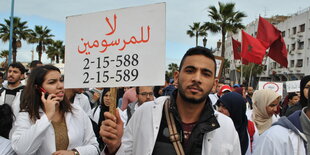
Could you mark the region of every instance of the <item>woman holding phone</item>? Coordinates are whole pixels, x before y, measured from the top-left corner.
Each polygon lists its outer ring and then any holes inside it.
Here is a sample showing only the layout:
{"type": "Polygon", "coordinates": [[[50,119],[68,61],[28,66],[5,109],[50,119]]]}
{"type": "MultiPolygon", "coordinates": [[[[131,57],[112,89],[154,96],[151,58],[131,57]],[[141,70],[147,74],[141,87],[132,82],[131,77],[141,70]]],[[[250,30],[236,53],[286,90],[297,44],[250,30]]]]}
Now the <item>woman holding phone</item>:
{"type": "Polygon", "coordinates": [[[51,65],[46,65],[34,69],[31,73],[21,98],[21,111],[19,114],[15,123],[16,128],[12,137],[12,146],[17,154],[42,154],[67,155],[90,154],[88,155],[98,154],[98,143],[92,129],[91,123],[86,113],[78,106],[71,104],[65,96],[63,78],[58,68],[51,65]]]}

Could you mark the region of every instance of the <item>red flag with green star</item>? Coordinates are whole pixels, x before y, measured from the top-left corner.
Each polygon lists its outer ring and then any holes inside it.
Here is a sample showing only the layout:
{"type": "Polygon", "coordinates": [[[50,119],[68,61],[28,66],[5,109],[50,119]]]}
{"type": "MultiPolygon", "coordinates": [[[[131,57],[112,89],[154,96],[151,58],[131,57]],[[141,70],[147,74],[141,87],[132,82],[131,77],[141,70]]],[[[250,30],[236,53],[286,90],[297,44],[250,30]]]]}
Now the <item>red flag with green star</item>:
{"type": "Polygon", "coordinates": [[[248,34],[242,30],[242,50],[241,55],[242,59],[244,59],[249,62],[252,62],[258,64],[262,64],[263,59],[266,52],[266,48],[260,41],[248,34]]]}
{"type": "Polygon", "coordinates": [[[232,43],[233,49],[234,59],[236,60],[241,59],[241,55],[240,57],[241,51],[241,43],[240,42],[236,40],[232,37],[232,43]]]}
{"type": "MultiPolygon", "coordinates": [[[[241,60],[241,42],[238,41],[234,39],[233,38],[232,36],[232,43],[233,49],[234,59],[237,60],[241,60]]],[[[247,64],[249,63],[244,59],[242,59],[242,64],[248,65],[247,64]]]]}

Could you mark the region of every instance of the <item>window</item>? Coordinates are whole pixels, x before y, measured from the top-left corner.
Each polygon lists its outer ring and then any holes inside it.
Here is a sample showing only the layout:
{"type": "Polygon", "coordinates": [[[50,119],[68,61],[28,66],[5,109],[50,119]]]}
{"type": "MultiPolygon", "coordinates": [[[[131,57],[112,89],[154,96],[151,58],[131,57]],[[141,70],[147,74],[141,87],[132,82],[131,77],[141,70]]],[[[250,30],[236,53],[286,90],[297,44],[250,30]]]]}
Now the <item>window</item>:
{"type": "Polygon", "coordinates": [[[302,67],[303,65],[303,59],[298,59],[297,62],[296,67],[302,67]]]}
{"type": "Polygon", "coordinates": [[[300,50],[304,49],[304,42],[302,41],[300,42],[298,42],[298,50],[300,50]]]}
{"type": "Polygon", "coordinates": [[[292,31],[293,29],[293,34],[296,34],[296,27],[293,27],[292,31]]]}
{"type": "Polygon", "coordinates": [[[276,62],[272,62],[272,66],[271,67],[272,69],[276,69],[276,62]]]}
{"type": "Polygon", "coordinates": [[[294,51],[295,49],[295,45],[297,44],[293,43],[291,46],[291,51],[294,51]]]}
{"type": "Polygon", "coordinates": [[[290,37],[290,29],[288,29],[288,34],[290,37]]]}
{"type": "Polygon", "coordinates": [[[290,60],[290,67],[294,67],[294,60],[290,60]]]}
{"type": "Polygon", "coordinates": [[[285,37],[285,31],[282,31],[282,37],[285,37]]]}
{"type": "Polygon", "coordinates": [[[299,26],[299,32],[304,32],[305,30],[305,24],[303,24],[299,26]]]}

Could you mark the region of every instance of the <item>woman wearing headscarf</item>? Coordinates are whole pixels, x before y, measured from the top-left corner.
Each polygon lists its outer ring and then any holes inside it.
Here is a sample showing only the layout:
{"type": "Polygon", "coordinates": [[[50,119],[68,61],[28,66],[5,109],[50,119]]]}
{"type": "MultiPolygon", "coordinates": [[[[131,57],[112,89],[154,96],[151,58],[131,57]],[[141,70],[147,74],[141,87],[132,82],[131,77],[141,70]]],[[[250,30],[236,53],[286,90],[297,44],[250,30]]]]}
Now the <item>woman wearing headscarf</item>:
{"type": "Polygon", "coordinates": [[[100,136],[99,137],[99,132],[101,124],[101,122],[105,119],[103,113],[109,111],[110,98],[111,96],[110,92],[110,88],[104,88],[102,93],[101,104],[96,107],[92,110],[92,119],[94,123],[93,125],[94,131],[98,141],[100,150],[102,150],[104,146],[104,144],[100,136]]]}
{"type": "Polygon", "coordinates": [[[262,90],[258,90],[254,92],[253,97],[253,103],[252,120],[254,123],[258,131],[259,135],[260,135],[266,130],[271,127],[272,123],[276,121],[277,120],[275,116],[274,115],[277,111],[277,107],[280,101],[280,95],[275,92],[275,91],[268,89],[264,89],[262,90]]]}
{"type": "Polygon", "coordinates": [[[310,75],[309,75],[305,76],[305,77],[301,79],[300,86],[300,103],[302,106],[302,108],[306,107],[308,102],[306,101],[308,101],[306,97],[304,96],[306,95],[305,92],[306,91],[309,89],[310,81],[310,75]]]}
{"type": "MultiPolygon", "coordinates": [[[[302,88],[301,92],[307,104],[302,110],[299,110],[287,117],[282,117],[275,123],[271,125],[273,126],[266,131],[261,135],[256,143],[256,146],[253,153],[255,155],[280,155],[284,154],[291,155],[309,155],[310,153],[310,108],[309,110],[310,104],[310,99],[309,101],[310,93],[310,84],[309,80],[305,84],[300,87],[302,88]]],[[[310,76],[308,76],[301,80],[304,82],[305,78],[309,78],[310,76]]]]}
{"type": "Polygon", "coordinates": [[[249,136],[247,128],[248,124],[248,120],[246,114],[245,115],[246,109],[246,103],[243,97],[239,94],[235,92],[231,92],[224,95],[217,101],[217,105],[219,106],[219,111],[228,116],[231,118],[234,124],[236,131],[238,132],[242,155],[249,154],[251,154],[249,142],[249,136]]]}

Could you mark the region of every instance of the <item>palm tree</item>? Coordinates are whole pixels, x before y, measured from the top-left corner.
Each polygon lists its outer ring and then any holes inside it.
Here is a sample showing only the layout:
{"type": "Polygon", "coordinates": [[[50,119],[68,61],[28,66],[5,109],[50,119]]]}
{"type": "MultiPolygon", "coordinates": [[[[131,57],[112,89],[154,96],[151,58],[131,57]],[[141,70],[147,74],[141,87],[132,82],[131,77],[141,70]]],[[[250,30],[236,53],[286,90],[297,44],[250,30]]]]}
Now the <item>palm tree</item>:
{"type": "Polygon", "coordinates": [[[5,61],[1,63],[1,67],[3,68],[7,68],[8,60],[9,51],[7,50],[2,50],[0,54],[1,59],[2,58],[5,58],[5,61]]]}
{"type": "Polygon", "coordinates": [[[62,58],[62,63],[65,63],[65,45],[63,45],[63,47],[60,52],[61,52],[60,55],[61,60],[62,58]]]}
{"type": "Polygon", "coordinates": [[[36,25],[34,30],[31,33],[31,35],[29,41],[31,43],[38,43],[37,48],[36,46],[36,50],[38,53],[39,61],[41,61],[41,58],[42,54],[45,50],[45,46],[51,44],[53,40],[52,41],[52,37],[54,37],[54,35],[50,34],[51,30],[47,28],[47,26],[44,27],[36,25]]]}
{"type": "Polygon", "coordinates": [[[56,59],[56,63],[59,63],[60,56],[62,55],[62,51],[64,51],[64,48],[63,41],[57,40],[58,41],[53,41],[51,45],[47,46],[46,54],[47,53],[48,58],[52,59],[51,60],[51,61],[55,61],[56,59]]]}
{"type": "Polygon", "coordinates": [[[196,46],[198,46],[198,37],[201,36],[207,36],[206,27],[202,25],[203,26],[200,26],[200,22],[195,23],[194,21],[193,26],[189,25],[190,29],[191,30],[187,30],[187,34],[191,37],[195,37],[196,41],[196,46]]]}
{"type": "Polygon", "coordinates": [[[248,64],[250,65],[243,65],[243,75],[245,79],[248,79],[249,83],[250,86],[252,84],[249,82],[253,81],[251,80],[254,79],[259,75],[263,73],[264,69],[264,65],[260,65],[252,63],[248,64]]]}
{"type": "Polygon", "coordinates": [[[177,64],[176,63],[172,63],[168,65],[168,70],[170,71],[166,71],[166,75],[170,78],[173,78],[174,72],[178,71],[179,68],[177,64]]]}
{"type": "MultiPolygon", "coordinates": [[[[31,31],[31,29],[28,29],[27,22],[28,21],[20,21],[22,20],[18,17],[14,17],[13,20],[13,34],[12,47],[13,63],[16,62],[17,50],[17,49],[21,47],[22,45],[21,41],[23,40],[27,40],[29,38],[29,34],[31,31]]],[[[5,19],[5,24],[1,24],[0,22],[0,37],[3,42],[6,42],[10,40],[10,21],[9,19],[5,19]]]]}
{"type": "Polygon", "coordinates": [[[2,58],[5,58],[5,61],[7,61],[9,53],[9,51],[7,50],[2,50],[0,54],[1,59],[2,58]]]}
{"type": "Polygon", "coordinates": [[[207,22],[203,25],[212,32],[216,33],[221,31],[222,37],[221,57],[225,57],[225,40],[227,32],[231,32],[236,33],[238,32],[238,29],[242,29],[246,27],[241,23],[242,19],[242,18],[246,17],[246,14],[242,12],[236,11],[235,10],[235,3],[228,3],[224,4],[220,2],[219,3],[219,10],[214,6],[210,6],[209,9],[209,17],[211,17],[212,22],[207,22]]]}
{"type": "Polygon", "coordinates": [[[47,46],[47,48],[46,53],[48,58],[51,59],[51,63],[55,61],[55,58],[57,54],[56,55],[57,52],[54,46],[50,45],[51,46],[47,46]]]}

